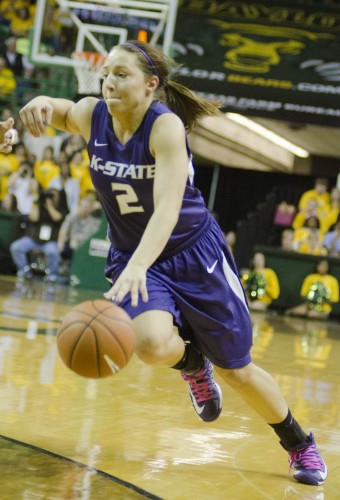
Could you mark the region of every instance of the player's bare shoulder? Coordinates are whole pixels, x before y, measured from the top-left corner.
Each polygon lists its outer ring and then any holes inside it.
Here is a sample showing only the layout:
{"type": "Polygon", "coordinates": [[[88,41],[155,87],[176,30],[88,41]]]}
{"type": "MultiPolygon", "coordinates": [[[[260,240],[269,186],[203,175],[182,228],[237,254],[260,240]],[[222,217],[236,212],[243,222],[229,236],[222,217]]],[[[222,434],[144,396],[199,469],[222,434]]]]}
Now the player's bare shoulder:
{"type": "Polygon", "coordinates": [[[185,141],[185,129],[184,125],[182,121],[176,114],[172,113],[164,113],[157,118],[154,123],[152,129],[150,139],[150,145],[151,151],[157,149],[160,145],[163,147],[171,147],[172,144],[177,144],[180,142],[185,141]]]}
{"type": "Polygon", "coordinates": [[[92,96],[88,96],[83,98],[73,105],[71,111],[70,109],[69,117],[77,126],[80,132],[87,142],[89,140],[91,133],[91,127],[92,117],[93,111],[99,99],[92,96]]]}

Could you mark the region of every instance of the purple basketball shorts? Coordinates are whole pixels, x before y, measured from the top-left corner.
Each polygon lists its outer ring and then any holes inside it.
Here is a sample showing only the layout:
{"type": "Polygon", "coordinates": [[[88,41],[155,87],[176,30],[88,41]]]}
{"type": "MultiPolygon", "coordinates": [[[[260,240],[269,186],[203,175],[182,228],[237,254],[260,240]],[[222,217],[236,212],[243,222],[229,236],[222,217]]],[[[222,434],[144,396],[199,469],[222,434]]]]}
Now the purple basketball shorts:
{"type": "MultiPolygon", "coordinates": [[[[132,307],[129,294],[119,305],[133,318],[144,312],[152,310],[163,310],[171,313],[181,336],[194,342],[203,354],[217,366],[230,369],[243,367],[251,361],[250,352],[252,341],[252,327],[245,295],[238,276],[236,265],[217,223],[212,219],[208,229],[189,247],[167,259],[153,264],[147,272],[147,286],[149,298],[147,304],[140,299],[137,307],[132,307]]],[[[105,275],[114,282],[127,264],[130,254],[115,249],[109,252],[105,275]]]]}

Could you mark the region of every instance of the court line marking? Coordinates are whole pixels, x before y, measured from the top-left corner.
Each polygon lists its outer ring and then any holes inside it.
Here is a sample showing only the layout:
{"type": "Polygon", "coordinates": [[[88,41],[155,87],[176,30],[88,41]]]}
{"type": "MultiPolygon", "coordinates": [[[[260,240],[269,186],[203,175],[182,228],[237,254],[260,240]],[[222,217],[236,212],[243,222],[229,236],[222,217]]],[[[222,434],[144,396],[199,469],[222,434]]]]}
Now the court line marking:
{"type": "MultiPolygon", "coordinates": [[[[272,500],[276,497],[268,494],[264,491],[255,485],[253,481],[249,480],[245,474],[241,471],[241,467],[237,466],[237,456],[241,449],[249,445],[249,442],[259,441],[263,441],[263,437],[255,437],[251,438],[247,438],[247,440],[239,445],[237,447],[232,454],[232,464],[235,471],[242,479],[246,483],[265,498],[272,500]]],[[[282,478],[284,477],[282,473],[282,478]]]]}
{"type": "Polygon", "coordinates": [[[77,466],[90,472],[95,472],[100,476],[120,485],[125,487],[149,499],[154,500],[164,500],[163,498],[150,493],[143,489],[135,485],[110,474],[106,472],[78,461],[69,458],[59,454],[55,453],[34,445],[6,436],[0,434],[0,438],[27,448],[37,451],[41,453],[49,456],[77,466]]]}
{"type": "Polygon", "coordinates": [[[27,315],[10,313],[3,311],[0,310],[0,317],[8,318],[21,319],[27,319],[31,320],[31,319],[42,322],[56,323],[60,323],[61,319],[52,319],[49,317],[39,317],[31,315],[27,315]]]}

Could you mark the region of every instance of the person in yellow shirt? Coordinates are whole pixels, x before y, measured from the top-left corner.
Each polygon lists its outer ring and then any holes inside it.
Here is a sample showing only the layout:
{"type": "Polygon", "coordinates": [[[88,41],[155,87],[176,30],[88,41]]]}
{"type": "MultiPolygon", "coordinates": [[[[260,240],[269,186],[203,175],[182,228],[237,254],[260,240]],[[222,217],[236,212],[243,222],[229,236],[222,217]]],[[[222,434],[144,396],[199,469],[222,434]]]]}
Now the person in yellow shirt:
{"type": "Polygon", "coordinates": [[[94,190],[94,189],[90,174],[89,161],[88,155],[84,156],[83,150],[79,150],[74,152],[71,158],[70,164],[70,168],[71,174],[73,178],[78,179],[80,187],[80,198],[82,198],[90,191],[94,190]]]}
{"type": "Polygon", "coordinates": [[[43,152],[43,156],[41,161],[36,161],[34,165],[34,175],[43,190],[47,190],[52,179],[57,178],[60,174],[60,167],[55,163],[54,158],[54,150],[52,146],[47,146],[43,152]]]}
{"type": "Polygon", "coordinates": [[[3,200],[8,191],[8,179],[10,175],[14,172],[18,170],[20,164],[20,160],[16,152],[16,151],[20,144],[14,145],[13,151],[6,153],[0,153],[0,200],[3,200]]]}
{"type": "Polygon", "coordinates": [[[338,217],[340,213],[340,191],[336,186],[331,190],[330,197],[330,203],[324,214],[323,221],[324,230],[324,234],[329,231],[332,226],[337,222],[338,217]]]}
{"type": "Polygon", "coordinates": [[[264,254],[260,252],[256,252],[253,257],[252,262],[251,269],[242,275],[242,281],[248,301],[249,309],[253,311],[266,311],[268,307],[272,302],[274,300],[278,298],[280,293],[280,287],[277,275],[274,270],[265,266],[265,258],[264,254]]]}
{"type": "Polygon", "coordinates": [[[293,245],[295,250],[298,251],[302,244],[307,243],[311,232],[317,233],[320,243],[322,243],[324,236],[320,229],[320,220],[315,216],[310,216],[305,222],[303,226],[299,228],[294,228],[293,245]]]}
{"type": "Polygon", "coordinates": [[[338,302],[339,302],[339,284],[337,278],[330,274],[330,269],[328,259],[320,259],[316,266],[315,272],[307,275],[304,279],[301,288],[300,294],[304,301],[303,303],[294,307],[287,309],[285,314],[289,316],[295,316],[319,319],[327,319],[332,310],[332,306],[338,302]]]}
{"type": "Polygon", "coordinates": [[[28,36],[28,31],[34,24],[34,18],[31,14],[29,8],[26,6],[22,6],[14,10],[14,14],[11,20],[10,27],[12,34],[18,37],[24,37],[28,36]]]}
{"type": "Polygon", "coordinates": [[[297,250],[300,253],[319,256],[325,256],[329,254],[323,243],[323,241],[320,237],[320,233],[318,229],[311,229],[308,235],[307,239],[303,240],[299,246],[297,250]]]}
{"type": "Polygon", "coordinates": [[[326,213],[326,209],[321,209],[318,205],[315,199],[311,198],[307,203],[307,206],[299,211],[295,216],[292,222],[292,228],[295,230],[305,227],[307,221],[312,218],[318,218],[320,230],[322,233],[326,232],[322,222],[326,213]]]}
{"type": "Polygon", "coordinates": [[[0,56],[0,101],[8,100],[8,96],[14,96],[14,92],[16,88],[16,80],[13,71],[9,68],[7,66],[6,60],[0,56]]]}
{"type": "Polygon", "coordinates": [[[16,170],[19,166],[19,162],[16,157],[12,150],[14,144],[11,144],[11,134],[10,130],[14,127],[14,120],[11,116],[6,120],[0,122],[0,201],[2,201],[6,195],[8,191],[7,187],[8,179],[9,174],[16,170]]]}
{"type": "Polygon", "coordinates": [[[330,195],[328,191],[329,186],[329,182],[327,178],[316,178],[313,189],[305,191],[300,198],[298,205],[298,210],[303,210],[307,208],[308,203],[310,199],[314,199],[317,203],[317,207],[322,209],[326,205],[330,204],[330,195]]]}

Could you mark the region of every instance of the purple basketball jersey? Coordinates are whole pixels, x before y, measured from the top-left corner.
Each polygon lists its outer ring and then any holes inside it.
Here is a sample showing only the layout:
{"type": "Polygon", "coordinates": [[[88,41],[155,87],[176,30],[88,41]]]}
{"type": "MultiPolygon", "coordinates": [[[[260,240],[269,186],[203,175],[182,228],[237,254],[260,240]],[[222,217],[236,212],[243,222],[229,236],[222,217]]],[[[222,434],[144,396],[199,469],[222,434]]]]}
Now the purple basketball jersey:
{"type": "MultiPolygon", "coordinates": [[[[155,161],[149,149],[149,140],[152,127],[156,119],[162,114],[171,112],[166,106],[158,102],[153,102],[138,129],[127,143],[123,145],[116,139],[112,126],[112,119],[108,112],[105,101],[101,100],[96,105],[93,113],[91,137],[87,147],[91,161],[91,177],[108,220],[109,226],[109,237],[115,247],[128,252],[133,252],[138,245],[154,209],[153,198],[153,188],[155,172],[155,161]]],[[[197,228],[207,212],[205,204],[200,192],[192,184],[193,169],[188,149],[188,180],[184,195],[183,202],[178,222],[163,252],[164,256],[174,252],[197,228]]]]}

